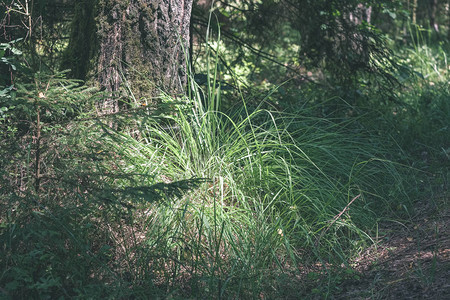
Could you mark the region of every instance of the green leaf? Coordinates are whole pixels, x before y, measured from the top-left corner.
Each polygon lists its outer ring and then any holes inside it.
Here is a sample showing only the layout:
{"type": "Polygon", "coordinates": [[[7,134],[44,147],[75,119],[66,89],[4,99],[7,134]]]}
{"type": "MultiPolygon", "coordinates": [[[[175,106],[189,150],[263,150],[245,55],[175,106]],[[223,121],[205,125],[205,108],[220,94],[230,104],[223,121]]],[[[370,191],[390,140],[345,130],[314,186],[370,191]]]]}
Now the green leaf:
{"type": "Polygon", "coordinates": [[[12,47],[11,50],[14,55],[22,55],[22,51],[19,50],[19,49],[12,47]]]}

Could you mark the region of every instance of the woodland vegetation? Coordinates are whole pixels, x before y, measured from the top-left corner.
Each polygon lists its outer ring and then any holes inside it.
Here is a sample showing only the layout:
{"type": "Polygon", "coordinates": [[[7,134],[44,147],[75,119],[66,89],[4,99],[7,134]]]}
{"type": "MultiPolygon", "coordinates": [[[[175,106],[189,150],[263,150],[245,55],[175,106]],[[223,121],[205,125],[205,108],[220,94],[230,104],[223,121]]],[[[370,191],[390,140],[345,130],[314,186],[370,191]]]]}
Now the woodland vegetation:
{"type": "MultiPolygon", "coordinates": [[[[353,0],[108,0],[2,0],[0,6],[0,290],[1,299],[252,299],[403,298],[389,288],[393,286],[412,297],[427,298],[432,286],[440,296],[447,293],[449,273],[448,204],[448,181],[450,166],[450,42],[450,0],[357,1],[353,0]],[[421,228],[419,218],[436,225],[421,237],[433,237],[435,242],[427,244],[432,254],[428,264],[411,263],[413,275],[403,280],[373,279],[361,289],[367,268],[377,268],[377,258],[362,267],[366,253],[378,255],[402,228],[421,228]],[[419,289],[412,289],[407,285],[413,278],[419,289]]],[[[405,243],[413,241],[408,230],[405,243]]]]}

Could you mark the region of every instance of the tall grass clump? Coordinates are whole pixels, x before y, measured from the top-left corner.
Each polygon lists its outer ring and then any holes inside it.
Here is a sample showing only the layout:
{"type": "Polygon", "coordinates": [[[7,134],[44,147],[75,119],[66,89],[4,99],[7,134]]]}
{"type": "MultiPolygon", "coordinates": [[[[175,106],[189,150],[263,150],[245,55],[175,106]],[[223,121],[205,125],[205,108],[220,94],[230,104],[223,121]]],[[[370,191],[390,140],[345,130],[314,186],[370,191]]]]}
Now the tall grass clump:
{"type": "Polygon", "coordinates": [[[437,44],[430,42],[430,32],[418,27],[410,28],[411,44],[399,51],[402,63],[410,68],[409,76],[400,76],[403,85],[402,90],[398,92],[396,104],[390,106],[386,114],[386,118],[393,129],[392,133],[403,148],[413,155],[415,160],[414,166],[421,165],[422,160],[426,165],[432,161],[439,161],[438,165],[449,164],[448,156],[449,148],[450,129],[448,125],[450,121],[450,105],[448,100],[450,96],[449,82],[450,78],[448,59],[448,41],[437,44]]]}
{"type": "MultiPolygon", "coordinates": [[[[401,173],[395,164],[385,159],[388,149],[383,149],[383,141],[350,129],[350,121],[338,123],[308,116],[308,110],[299,115],[267,110],[259,106],[250,109],[241,97],[240,105],[226,111],[221,109],[221,91],[215,80],[215,76],[210,76],[210,88],[203,93],[197,85],[195,92],[182,103],[174,104],[174,111],[163,119],[141,119],[139,141],[126,133],[116,133],[110,141],[116,152],[134,163],[125,167],[128,172],[150,176],[157,182],[173,183],[199,177],[205,182],[182,197],[141,205],[135,215],[140,225],[141,247],[150,260],[159,280],[169,286],[181,288],[180,292],[221,297],[232,297],[258,294],[267,282],[267,273],[297,270],[309,262],[320,260],[323,264],[348,262],[349,258],[371,242],[371,231],[384,215],[394,212],[408,212],[409,202],[401,173]]],[[[176,103],[175,99],[164,95],[165,102],[176,103]]]]}

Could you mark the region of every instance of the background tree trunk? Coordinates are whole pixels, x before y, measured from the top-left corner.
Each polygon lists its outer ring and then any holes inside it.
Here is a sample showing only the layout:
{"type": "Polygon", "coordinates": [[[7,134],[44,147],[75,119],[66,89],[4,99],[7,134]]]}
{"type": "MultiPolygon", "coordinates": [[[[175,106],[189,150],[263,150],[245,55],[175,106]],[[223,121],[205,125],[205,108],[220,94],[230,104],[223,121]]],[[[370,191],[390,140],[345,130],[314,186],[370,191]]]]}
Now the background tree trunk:
{"type": "MultiPolygon", "coordinates": [[[[94,14],[86,12],[74,21],[74,25],[81,29],[80,23],[86,23],[86,16],[95,15],[96,28],[95,39],[86,38],[85,44],[73,43],[73,47],[89,47],[94,49],[88,59],[84,57],[79,59],[92,67],[85,73],[87,78],[96,81],[101,87],[112,95],[98,105],[100,114],[113,113],[119,111],[118,95],[125,79],[132,90],[136,99],[146,98],[147,102],[161,90],[172,95],[183,93],[186,80],[186,57],[189,46],[189,29],[192,4],[193,0],[96,0],[95,5],[82,1],[77,4],[88,10],[95,10],[94,14]]],[[[82,51],[71,51],[75,56],[82,51]]]]}
{"type": "Polygon", "coordinates": [[[97,32],[95,21],[96,5],[96,1],[88,1],[84,0],[73,3],[73,18],[69,40],[69,44],[63,55],[62,62],[62,69],[70,69],[70,75],[75,78],[85,80],[88,73],[93,68],[91,59],[95,56],[95,53],[98,45],[96,32],[97,32]]]}
{"type": "Polygon", "coordinates": [[[435,32],[439,32],[439,28],[438,24],[436,20],[437,10],[438,4],[438,0],[430,0],[429,3],[429,20],[431,29],[435,31],[435,32]]]}

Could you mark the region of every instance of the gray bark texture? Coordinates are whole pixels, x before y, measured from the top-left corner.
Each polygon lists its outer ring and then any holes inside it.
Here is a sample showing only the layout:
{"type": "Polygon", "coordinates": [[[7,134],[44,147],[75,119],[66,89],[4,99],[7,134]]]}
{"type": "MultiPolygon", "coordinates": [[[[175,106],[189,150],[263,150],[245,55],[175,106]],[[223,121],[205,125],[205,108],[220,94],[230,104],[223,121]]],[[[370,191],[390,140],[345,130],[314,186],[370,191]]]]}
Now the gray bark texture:
{"type": "Polygon", "coordinates": [[[145,98],[147,102],[162,91],[174,96],[184,92],[186,81],[186,57],[189,46],[189,33],[192,4],[193,0],[98,0],[96,17],[98,46],[97,56],[94,60],[94,69],[96,80],[101,87],[112,95],[99,104],[99,112],[103,114],[116,112],[120,110],[119,102],[117,97],[123,88],[125,79],[137,100],[145,98]]]}

